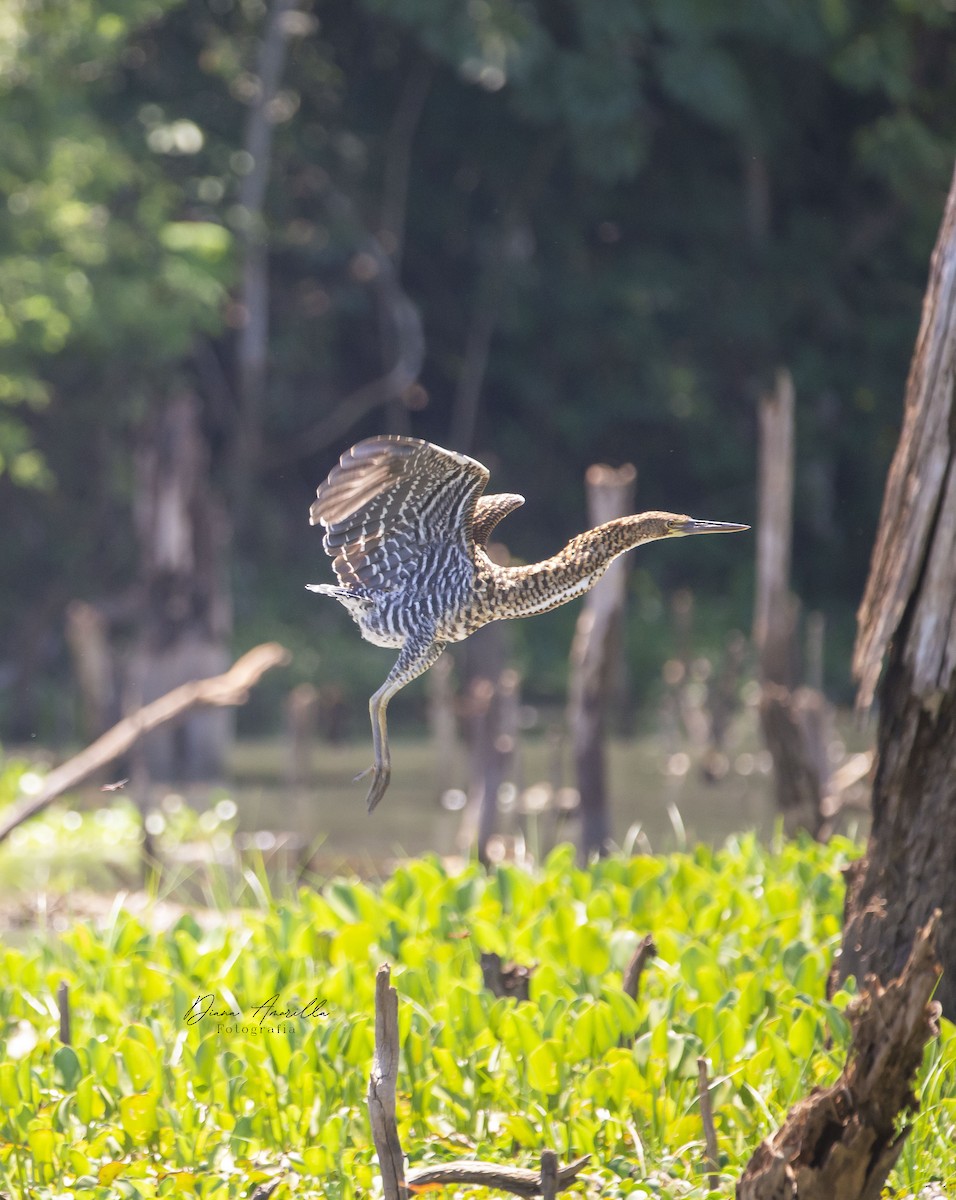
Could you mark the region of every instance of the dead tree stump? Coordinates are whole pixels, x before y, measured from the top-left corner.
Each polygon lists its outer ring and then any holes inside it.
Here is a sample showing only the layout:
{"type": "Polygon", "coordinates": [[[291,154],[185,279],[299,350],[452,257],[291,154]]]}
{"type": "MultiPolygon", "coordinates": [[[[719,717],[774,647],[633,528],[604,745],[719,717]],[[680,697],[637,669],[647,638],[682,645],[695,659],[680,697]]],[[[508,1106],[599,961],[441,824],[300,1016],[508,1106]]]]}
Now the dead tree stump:
{"type": "Polygon", "coordinates": [[[799,711],[813,705],[824,716],[827,708],[823,696],[815,692],[812,704],[806,688],[794,694],[794,639],[798,606],[789,589],[793,486],[795,393],[789,371],[779,371],[774,389],[761,397],[759,412],[760,451],[759,458],[757,582],[753,638],[759,655],[761,687],[760,718],[764,740],[773,760],[777,809],[783,814],[785,830],[791,834],[802,828],[818,836],[823,824],[822,802],[827,780],[819,765],[826,762],[824,720],[802,721],[799,711]]]}
{"type": "MultiPolygon", "coordinates": [[[[136,520],[140,543],[144,600],[140,640],[131,665],[127,708],[138,708],[182,684],[224,671],[229,663],[228,639],[231,631],[231,602],[226,569],[229,534],[226,511],[211,489],[208,471],[208,449],[200,426],[198,401],[192,393],[180,392],[164,406],[137,456],[136,520]]],[[[177,726],[158,729],[139,748],[149,778],[176,781],[220,779],[233,732],[233,716],[226,708],[193,713],[177,726]]]]}
{"type": "MultiPolygon", "coordinates": [[[[571,653],[571,676],[569,689],[568,722],[571,730],[582,821],[579,851],[582,858],[606,852],[610,833],[605,760],[605,723],[615,663],[619,653],[629,555],[614,560],[603,576],[588,593],[577,622],[571,653]]],[[[636,469],[629,463],[617,469],[599,463],[588,468],[586,482],[589,520],[593,527],[632,512],[636,482],[636,469]]]]}
{"type": "Polygon", "coordinates": [[[956,405],[953,392],[956,352],[956,180],[955,172],[933,258],[921,322],[907,385],[903,428],[889,473],[870,573],[860,610],[854,669],[860,683],[859,704],[866,708],[878,690],[880,705],[872,828],[865,859],[854,869],[847,894],[843,948],[835,970],[838,978],[872,972],[884,979],[894,976],[908,956],[916,929],[935,907],[942,911],[938,944],[944,972],[938,993],[946,1017],[956,1019],[956,706],[956,405]]]}
{"type": "Polygon", "coordinates": [[[883,987],[873,975],[866,978],[866,990],[848,1008],[853,1038],[841,1077],[831,1087],[816,1089],[793,1107],[781,1127],[761,1144],[747,1166],[737,1186],[737,1200],[879,1200],[886,1178],[899,1156],[909,1129],[898,1125],[900,1114],[919,1107],[912,1088],[927,1039],[938,1036],[939,1003],[929,1000],[940,973],[935,950],[936,914],[919,934],[900,977],[883,987]]]}

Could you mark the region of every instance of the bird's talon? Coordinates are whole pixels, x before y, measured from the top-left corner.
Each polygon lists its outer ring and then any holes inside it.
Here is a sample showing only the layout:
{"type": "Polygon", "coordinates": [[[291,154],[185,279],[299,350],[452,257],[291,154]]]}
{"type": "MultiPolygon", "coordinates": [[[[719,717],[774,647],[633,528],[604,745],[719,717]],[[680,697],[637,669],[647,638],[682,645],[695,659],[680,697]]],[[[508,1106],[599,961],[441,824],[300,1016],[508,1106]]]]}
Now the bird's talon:
{"type": "Polygon", "coordinates": [[[380,801],[388,787],[390,779],[390,767],[377,765],[369,769],[373,774],[373,780],[367,796],[367,802],[368,812],[371,813],[380,801]]]}
{"type": "Polygon", "coordinates": [[[353,782],[357,782],[363,779],[375,770],[375,766],[369,766],[369,767],[361,771],[353,778],[353,782]]]}

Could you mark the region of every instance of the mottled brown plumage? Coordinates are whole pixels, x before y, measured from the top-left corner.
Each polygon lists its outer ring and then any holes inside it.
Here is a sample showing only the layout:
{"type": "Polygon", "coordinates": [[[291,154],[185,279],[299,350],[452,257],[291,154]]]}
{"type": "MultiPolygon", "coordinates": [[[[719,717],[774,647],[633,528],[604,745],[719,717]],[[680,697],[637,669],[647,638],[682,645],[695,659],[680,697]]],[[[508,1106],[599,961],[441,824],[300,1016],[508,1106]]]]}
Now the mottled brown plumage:
{"type": "Polygon", "coordinates": [[[697,521],[682,515],[654,511],[620,518],[576,536],[554,557],[528,566],[506,567],[493,564],[484,547],[497,522],[524,502],[517,494],[482,495],[490,475],[485,467],[471,458],[413,438],[382,436],[364,440],[346,452],[318,490],[309,519],[325,528],[324,547],[332,559],[339,585],[309,585],[311,590],[335,597],[349,610],[367,641],[400,649],[398,660],[370,702],[374,757],[368,803],[370,812],[384,795],[391,774],[385,711],[393,695],[433,664],[447,643],[460,641],[488,622],[546,612],[588,591],[616,556],[647,541],[675,536],[745,530],[745,525],[697,521]]]}

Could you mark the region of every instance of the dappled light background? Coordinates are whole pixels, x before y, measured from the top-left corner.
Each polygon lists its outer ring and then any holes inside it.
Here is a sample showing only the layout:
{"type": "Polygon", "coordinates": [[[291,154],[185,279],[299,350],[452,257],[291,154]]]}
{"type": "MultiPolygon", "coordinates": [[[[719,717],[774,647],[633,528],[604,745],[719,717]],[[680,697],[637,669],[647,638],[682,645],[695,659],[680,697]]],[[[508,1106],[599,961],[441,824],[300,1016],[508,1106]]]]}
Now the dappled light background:
{"type": "MultiPolygon", "coordinates": [[[[492,490],[522,492],[528,502],[495,533],[512,563],[545,558],[586,524],[584,473],[593,462],[636,465],[636,505],[719,521],[754,522],[757,401],[785,368],[797,395],[793,586],[817,633],[799,637],[802,674],[840,706],[852,701],[849,655],[932,247],[951,170],[956,98],[956,16],[946,4],[855,6],[839,1],[722,7],[614,0],[519,5],[185,0],[22,4],[0,10],[0,342],[0,739],[11,755],[50,763],[193,672],[213,675],[247,647],[274,639],[292,650],[291,665],[264,678],[245,707],[207,732],[222,760],[181,736],[113,774],[134,779],[115,802],[142,805],[136,780],[160,780],[151,797],[156,835],[178,820],[183,794],[210,812],[207,834],[280,828],[362,866],[401,851],[462,852],[461,811],[468,788],[467,651],[454,650],[451,673],[417,682],[392,708],[396,774],[387,801],[369,822],[351,777],[368,763],[367,699],[391,666],[389,653],[363,643],[345,612],[303,590],[332,576],[307,510],[315,488],[347,445],[376,432],[410,433],[475,455],[492,470],[492,490]]],[[[737,536],[649,546],[633,556],[609,723],[614,837],[630,848],[772,824],[750,648],[755,539],[737,536]],[[723,685],[731,699],[725,743],[711,744],[712,701],[723,685]]],[[[563,725],[576,606],[505,628],[502,652],[518,680],[506,787],[499,796],[509,832],[499,852],[558,841],[572,780],[563,725]]],[[[826,748],[834,764],[867,745],[867,732],[840,719],[826,748]]]]}

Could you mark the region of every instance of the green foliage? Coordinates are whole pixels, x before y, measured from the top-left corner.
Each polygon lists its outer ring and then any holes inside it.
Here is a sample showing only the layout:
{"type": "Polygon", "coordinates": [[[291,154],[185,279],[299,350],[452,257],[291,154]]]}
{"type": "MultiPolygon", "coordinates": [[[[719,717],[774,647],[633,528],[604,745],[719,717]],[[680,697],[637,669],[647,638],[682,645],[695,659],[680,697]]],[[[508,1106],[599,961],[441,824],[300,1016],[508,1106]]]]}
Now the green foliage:
{"type": "MultiPolygon", "coordinates": [[[[865,573],[932,246],[951,168],[956,101],[956,13],[940,0],[892,0],[868,6],[833,0],[714,4],[703,0],[571,0],[560,4],[334,1],[297,12],[280,91],[270,111],[275,134],[264,214],[271,294],[268,393],[249,441],[261,443],[248,525],[234,541],[238,642],[291,626],[315,643],[355,637],[298,589],[324,559],[304,514],[311,491],[348,441],[390,426],[448,443],[466,354],[491,330],[474,446],[495,469],[496,485],[530,497],[503,531],[517,557],[538,559],[583,525],[583,469],[596,460],[637,462],[638,504],[739,521],[752,517],[754,400],[781,364],[792,369],[799,398],[795,586],[808,607],[826,609],[833,628],[851,622],[865,573]],[[420,384],[401,405],[368,413],[315,453],[303,454],[301,437],[389,365],[395,349],[361,247],[386,219],[399,219],[401,284],[420,312],[427,353],[420,384]]],[[[183,384],[202,396],[212,478],[223,491],[236,465],[237,410],[234,329],[244,318],[236,270],[249,217],[238,201],[251,164],[243,141],[267,7],[255,0],[12,1],[0,13],[0,494],[4,515],[0,577],[0,661],[29,683],[6,709],[19,737],[64,726],[64,714],[39,681],[65,677],[65,655],[54,634],[73,595],[107,603],[128,593],[137,573],[132,458],[154,407],[183,384]]],[[[749,620],[750,558],[735,539],[659,557],[654,576],[663,595],[691,582],[740,628],[749,620]]],[[[528,668],[557,698],[567,627],[556,617],[528,636],[528,668]]],[[[844,646],[828,660],[846,688],[844,646]]]]}
{"type": "MultiPolygon", "coordinates": [[[[25,947],[0,950],[0,1037],[0,1178],[9,1189],[44,1200],[67,1190],[82,1196],[246,1195],[252,1183],[282,1174],[278,1196],[352,1197],[371,1193],[377,1176],[363,1102],[373,1046],[374,971],[388,960],[398,990],[402,1053],[398,1101],[402,1144],[413,1165],[460,1156],[532,1162],[546,1145],[566,1156],[593,1154],[589,1171],[602,1195],[625,1197],[642,1186],[657,1194],[704,1195],[702,1131],[696,1096],[697,1056],[708,1057],[725,1187],[798,1095],[835,1077],[846,1045],[845,994],[825,1000],[825,977],[839,934],[843,865],[851,847],[790,843],[771,853],[748,837],[721,849],[658,858],[612,859],[578,870],[570,847],[560,847],[536,873],[505,864],[490,878],[474,865],[454,874],[436,860],[410,860],[380,885],[335,878],[320,890],[201,920],[187,913],[162,932],[116,905],[102,930],[83,924],[25,947]],[[495,998],[481,988],[479,949],[536,965],[529,1004],[495,998]],[[620,991],[621,972],[643,932],[652,932],[659,948],[635,1003],[620,991]],[[73,1045],[58,1045],[55,995],[60,980],[70,988],[73,1045]]],[[[897,1177],[912,1192],[934,1177],[950,1184],[938,1152],[953,1136],[955,1038],[945,1023],[941,1042],[927,1050],[921,1106],[897,1177]]]]}

